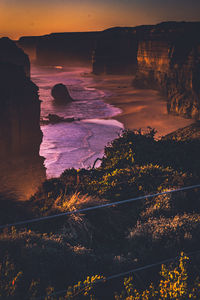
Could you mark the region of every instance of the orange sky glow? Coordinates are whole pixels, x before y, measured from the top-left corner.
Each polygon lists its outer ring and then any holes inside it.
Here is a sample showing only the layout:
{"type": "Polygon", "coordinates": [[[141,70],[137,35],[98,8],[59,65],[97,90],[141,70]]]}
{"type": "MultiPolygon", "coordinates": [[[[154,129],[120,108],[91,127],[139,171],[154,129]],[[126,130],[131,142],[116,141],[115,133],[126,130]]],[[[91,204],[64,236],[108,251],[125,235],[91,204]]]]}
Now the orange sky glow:
{"type": "Polygon", "coordinates": [[[182,0],[182,9],[173,9],[173,5],[178,4],[179,0],[169,1],[167,7],[165,3],[168,1],[158,0],[101,0],[103,1],[95,0],[47,0],[0,0],[0,36],[8,36],[13,39],[17,39],[21,36],[28,35],[41,35],[53,32],[88,31],[102,30],[110,27],[119,26],[134,26],[144,24],[154,24],[162,21],[171,20],[184,20],[184,11],[188,11],[186,15],[188,20],[198,20],[197,9],[200,8],[200,1],[192,0],[182,0]],[[190,5],[192,1],[196,2],[196,7],[190,5]]]}

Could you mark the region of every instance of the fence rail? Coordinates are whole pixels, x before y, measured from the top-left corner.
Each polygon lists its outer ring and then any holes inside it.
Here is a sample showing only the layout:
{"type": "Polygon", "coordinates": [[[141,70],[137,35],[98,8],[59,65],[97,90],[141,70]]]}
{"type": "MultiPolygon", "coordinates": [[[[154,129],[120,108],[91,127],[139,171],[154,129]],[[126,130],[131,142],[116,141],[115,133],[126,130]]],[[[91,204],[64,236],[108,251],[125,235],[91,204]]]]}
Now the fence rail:
{"type": "MultiPolygon", "coordinates": [[[[140,267],[136,268],[123,272],[115,274],[109,276],[104,278],[105,279],[100,279],[93,284],[95,285],[109,281],[115,279],[141,271],[162,265],[163,264],[169,263],[174,261],[178,259],[179,258],[177,255],[176,257],[167,259],[157,262],[140,267]]],[[[67,289],[63,290],[60,290],[51,294],[47,296],[47,295],[40,297],[35,298],[34,300],[41,300],[47,297],[47,299],[51,299],[48,297],[58,296],[63,294],[67,292],[67,289]]],[[[86,288],[90,286],[91,285],[87,285],[74,295],[72,295],[72,298],[81,294],[85,291],[86,288]]],[[[185,254],[189,256],[192,256],[196,254],[200,253],[200,249],[195,251],[186,253],[185,254]]]]}
{"type": "Polygon", "coordinates": [[[193,185],[180,188],[177,189],[167,190],[163,192],[141,196],[124,200],[108,203],[96,206],[93,206],[77,210],[70,211],[63,213],[47,216],[32,219],[20,221],[13,223],[2,225],[1,224],[0,229],[3,229],[8,228],[13,226],[17,226],[44,221],[52,219],[69,215],[81,213],[98,209],[114,206],[120,205],[132,202],[151,198],[162,195],[178,192],[183,191],[200,188],[200,184],[196,184],[198,185],[193,185]]]}
{"type": "MultiPolygon", "coordinates": [[[[89,207],[77,210],[70,211],[63,213],[48,216],[25,220],[8,224],[2,225],[0,227],[2,229],[8,228],[13,226],[17,226],[44,221],[57,218],[59,217],[86,212],[103,208],[109,207],[116,206],[137,201],[151,198],[162,195],[173,193],[200,188],[200,183],[195,185],[187,186],[181,188],[168,190],[158,193],[150,194],[137,197],[119,201],[117,201],[96,206],[89,207]]],[[[157,262],[136,268],[123,272],[107,276],[105,279],[100,279],[94,283],[99,284],[114,279],[131,274],[144,270],[148,269],[167,263],[171,262],[177,259],[178,257],[177,255],[176,257],[167,259],[157,262]]],[[[53,293],[47,296],[47,295],[40,297],[35,298],[35,300],[48,299],[52,297],[61,295],[68,291],[66,290],[61,290],[53,293]]],[[[200,253],[200,249],[196,251],[185,253],[190,256],[195,254],[200,253]]],[[[78,292],[78,295],[82,293],[87,286],[78,292]]],[[[74,295],[72,298],[76,297],[74,295]]]]}

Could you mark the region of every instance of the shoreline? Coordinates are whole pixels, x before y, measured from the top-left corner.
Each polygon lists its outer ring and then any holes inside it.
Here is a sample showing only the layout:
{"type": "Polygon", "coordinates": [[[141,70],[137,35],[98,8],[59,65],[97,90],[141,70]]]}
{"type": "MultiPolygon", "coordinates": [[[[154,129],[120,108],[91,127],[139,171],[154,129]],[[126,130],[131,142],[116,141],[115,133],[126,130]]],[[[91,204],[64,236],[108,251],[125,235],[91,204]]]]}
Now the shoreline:
{"type": "Polygon", "coordinates": [[[133,76],[107,75],[91,75],[96,83],[90,87],[109,92],[109,96],[106,96],[103,100],[107,103],[120,109],[121,113],[110,118],[117,120],[123,124],[125,129],[144,129],[148,127],[154,128],[157,130],[156,137],[159,138],[180,129],[193,124],[195,121],[191,119],[187,119],[177,115],[168,114],[167,109],[167,104],[166,100],[159,92],[159,91],[147,89],[135,89],[132,85],[133,76]]]}

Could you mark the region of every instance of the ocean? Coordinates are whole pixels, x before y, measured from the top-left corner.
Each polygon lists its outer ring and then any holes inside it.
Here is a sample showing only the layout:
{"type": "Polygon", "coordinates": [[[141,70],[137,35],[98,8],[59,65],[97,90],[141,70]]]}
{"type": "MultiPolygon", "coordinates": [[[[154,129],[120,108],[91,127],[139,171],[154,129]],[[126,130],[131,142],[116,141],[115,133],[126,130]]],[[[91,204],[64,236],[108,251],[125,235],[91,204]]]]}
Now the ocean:
{"type": "Polygon", "coordinates": [[[123,124],[115,120],[110,118],[120,113],[120,109],[104,102],[104,98],[109,96],[109,92],[96,89],[92,87],[95,83],[93,77],[89,76],[90,68],[81,68],[75,67],[71,68],[51,67],[44,67],[32,66],[31,71],[31,79],[38,85],[40,100],[42,100],[41,107],[41,118],[46,117],[49,113],[58,115],[65,118],[72,117],[79,120],[68,123],[63,123],[43,125],[41,127],[43,134],[43,141],[40,150],[40,155],[45,158],[45,165],[47,173],[47,178],[58,177],[66,168],[91,168],[96,158],[102,158],[104,151],[104,147],[110,143],[113,139],[117,137],[123,128],[123,124]],[[51,88],[58,83],[62,83],[66,85],[69,90],[70,94],[75,101],[66,105],[55,105],[51,95],[51,88]]]}

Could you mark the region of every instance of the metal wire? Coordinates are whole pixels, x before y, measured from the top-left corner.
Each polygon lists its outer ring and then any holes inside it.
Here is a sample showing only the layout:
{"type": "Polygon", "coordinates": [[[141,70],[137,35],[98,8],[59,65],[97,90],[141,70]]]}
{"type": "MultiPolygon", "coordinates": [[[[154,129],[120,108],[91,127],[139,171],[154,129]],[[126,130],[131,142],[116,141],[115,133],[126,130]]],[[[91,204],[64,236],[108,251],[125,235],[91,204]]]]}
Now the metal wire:
{"type": "MultiPolygon", "coordinates": [[[[179,256],[175,256],[177,257],[171,258],[154,263],[150,264],[140,267],[123,272],[112,275],[109,276],[103,279],[100,279],[94,283],[94,285],[98,285],[97,284],[106,282],[110,280],[118,278],[144,270],[148,269],[164,264],[171,262],[179,258],[179,256]]],[[[46,297],[51,297],[60,295],[68,291],[67,290],[66,288],[65,290],[61,290],[57,292],[55,292],[47,296],[43,296],[35,299],[36,300],[40,300],[45,298],[46,297]]],[[[72,296],[73,299],[76,295],[77,296],[83,292],[89,285],[88,285],[83,288],[77,293],[72,296]]],[[[200,250],[199,250],[191,252],[185,254],[191,256],[195,254],[200,253],[200,250]]]]}
{"type": "Polygon", "coordinates": [[[196,185],[188,186],[172,190],[169,190],[162,192],[159,193],[146,195],[128,199],[126,200],[117,201],[96,206],[94,206],[77,210],[67,212],[54,215],[53,215],[42,217],[26,220],[21,221],[13,223],[2,225],[1,224],[0,229],[9,228],[7,227],[23,225],[37,222],[41,221],[45,221],[47,220],[65,216],[75,214],[81,213],[98,209],[114,206],[120,205],[132,202],[141,200],[155,197],[161,195],[183,191],[198,188],[200,188],[200,184],[196,185]]]}

